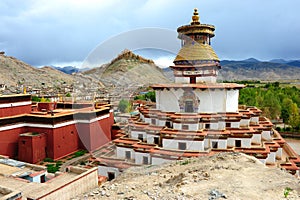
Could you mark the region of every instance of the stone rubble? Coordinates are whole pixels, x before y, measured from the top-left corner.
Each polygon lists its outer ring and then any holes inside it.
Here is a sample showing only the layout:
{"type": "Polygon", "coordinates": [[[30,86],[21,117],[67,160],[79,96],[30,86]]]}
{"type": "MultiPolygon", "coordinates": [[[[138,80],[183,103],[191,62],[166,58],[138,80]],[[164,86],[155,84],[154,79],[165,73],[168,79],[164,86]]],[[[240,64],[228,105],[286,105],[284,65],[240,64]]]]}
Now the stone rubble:
{"type": "Polygon", "coordinates": [[[192,159],[188,159],[188,163],[180,161],[176,161],[159,166],[146,166],[128,169],[117,178],[102,185],[88,193],[76,198],[76,200],[84,199],[143,200],[189,200],[208,199],[208,200],[225,199],[300,199],[300,187],[299,180],[285,171],[275,168],[267,168],[256,159],[246,155],[238,153],[222,153],[207,157],[203,157],[192,159]],[[284,198],[284,190],[287,186],[293,189],[288,196],[288,198],[284,198]]]}

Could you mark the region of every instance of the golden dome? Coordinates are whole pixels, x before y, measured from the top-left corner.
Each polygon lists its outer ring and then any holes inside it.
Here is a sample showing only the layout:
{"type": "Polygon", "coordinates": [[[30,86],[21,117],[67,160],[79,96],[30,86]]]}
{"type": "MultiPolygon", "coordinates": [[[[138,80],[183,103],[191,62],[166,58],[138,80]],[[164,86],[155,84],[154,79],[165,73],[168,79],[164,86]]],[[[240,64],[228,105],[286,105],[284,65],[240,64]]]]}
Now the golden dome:
{"type": "Polygon", "coordinates": [[[174,61],[174,62],[179,61],[213,61],[219,61],[219,59],[218,57],[210,45],[206,44],[202,44],[195,42],[190,44],[185,45],[181,48],[174,61]]]}

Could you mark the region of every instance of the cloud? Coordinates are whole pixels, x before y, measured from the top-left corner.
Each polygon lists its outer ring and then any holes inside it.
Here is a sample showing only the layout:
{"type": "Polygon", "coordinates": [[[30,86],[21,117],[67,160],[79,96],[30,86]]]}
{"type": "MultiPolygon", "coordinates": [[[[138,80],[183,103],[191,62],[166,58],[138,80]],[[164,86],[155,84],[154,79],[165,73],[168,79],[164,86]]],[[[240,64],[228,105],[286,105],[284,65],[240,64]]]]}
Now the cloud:
{"type": "MultiPolygon", "coordinates": [[[[0,50],[5,50],[7,54],[18,58],[32,65],[46,65],[50,63],[57,63],[84,60],[95,47],[112,37],[128,31],[149,27],[156,27],[176,31],[177,27],[190,22],[194,6],[199,8],[201,22],[216,25],[216,37],[212,40],[214,49],[220,58],[243,59],[249,57],[255,57],[261,60],[275,58],[295,59],[299,57],[300,45],[298,45],[300,38],[300,27],[296,25],[300,19],[298,12],[300,1],[290,0],[283,1],[279,0],[253,0],[249,1],[231,0],[226,1],[222,0],[207,1],[203,0],[196,1],[190,0],[107,0],[30,0],[26,1],[20,0],[1,0],[0,5],[0,50]]],[[[136,42],[142,44],[143,40],[155,43],[155,39],[151,41],[148,34],[144,34],[143,39],[136,42]]],[[[111,51],[108,46],[107,52],[111,51]]]]}

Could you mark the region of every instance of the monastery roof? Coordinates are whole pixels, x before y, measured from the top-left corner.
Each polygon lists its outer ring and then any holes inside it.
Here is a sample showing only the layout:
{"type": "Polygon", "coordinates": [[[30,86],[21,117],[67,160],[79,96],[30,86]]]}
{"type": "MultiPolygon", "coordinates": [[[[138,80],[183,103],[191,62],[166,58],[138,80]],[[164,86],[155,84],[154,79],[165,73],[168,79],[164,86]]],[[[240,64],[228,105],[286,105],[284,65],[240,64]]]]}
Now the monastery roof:
{"type": "Polygon", "coordinates": [[[241,89],[245,87],[244,85],[233,83],[212,83],[194,84],[185,84],[177,83],[174,83],[170,84],[155,84],[151,86],[151,87],[155,89],[172,88],[185,88],[202,89],[241,89]]]}

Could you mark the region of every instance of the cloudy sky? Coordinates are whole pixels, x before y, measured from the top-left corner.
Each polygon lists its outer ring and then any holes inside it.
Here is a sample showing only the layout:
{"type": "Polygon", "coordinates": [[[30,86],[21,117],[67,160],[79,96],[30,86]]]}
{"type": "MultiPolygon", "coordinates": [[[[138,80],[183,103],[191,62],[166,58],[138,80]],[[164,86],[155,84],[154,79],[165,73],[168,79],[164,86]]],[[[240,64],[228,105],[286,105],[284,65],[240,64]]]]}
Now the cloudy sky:
{"type": "MultiPolygon", "coordinates": [[[[221,59],[244,59],[252,57],[262,60],[267,60],[275,58],[292,59],[300,59],[300,11],[300,1],[295,0],[182,0],[44,0],[0,0],[0,51],[5,51],[7,55],[13,56],[34,66],[49,65],[65,65],[70,64],[77,65],[85,60],[90,55],[100,54],[108,59],[119,50],[126,48],[133,50],[141,50],[149,48],[155,48],[173,53],[178,52],[179,44],[176,38],[176,30],[178,26],[190,23],[193,10],[193,8],[198,7],[201,22],[216,25],[216,36],[213,40],[212,46],[221,59]]],[[[157,60],[163,59],[164,55],[159,58],[159,51],[155,55],[147,54],[157,60]]]]}

